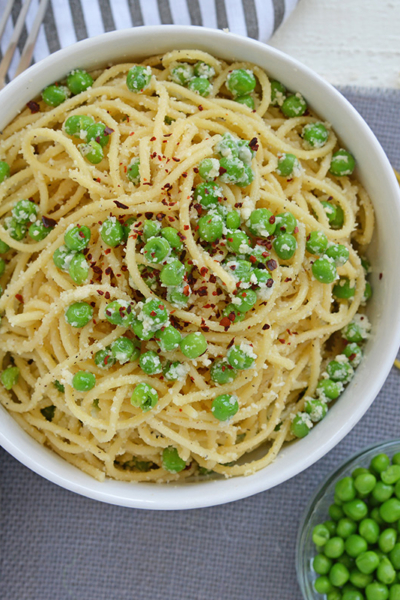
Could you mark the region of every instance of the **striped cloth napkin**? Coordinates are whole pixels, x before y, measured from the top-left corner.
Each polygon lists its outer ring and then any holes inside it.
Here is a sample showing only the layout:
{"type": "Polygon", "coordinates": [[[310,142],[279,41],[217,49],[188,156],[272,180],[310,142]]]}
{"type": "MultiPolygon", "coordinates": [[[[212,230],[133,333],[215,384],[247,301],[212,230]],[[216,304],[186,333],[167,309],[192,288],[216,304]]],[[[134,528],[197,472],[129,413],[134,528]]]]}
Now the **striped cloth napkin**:
{"type": "MultiPolygon", "coordinates": [[[[39,34],[33,57],[35,63],[59,49],[63,48],[83,39],[118,29],[124,29],[134,26],[167,24],[194,25],[221,29],[228,28],[231,32],[266,42],[293,10],[299,0],[49,0],[46,16],[39,34]]],[[[18,63],[25,40],[34,19],[39,0],[32,0],[23,34],[9,71],[9,76],[12,77],[18,63]]],[[[0,47],[0,57],[4,54],[22,5],[22,0],[15,0],[0,47]]],[[[5,8],[7,0],[0,0],[0,18],[5,8]]]]}

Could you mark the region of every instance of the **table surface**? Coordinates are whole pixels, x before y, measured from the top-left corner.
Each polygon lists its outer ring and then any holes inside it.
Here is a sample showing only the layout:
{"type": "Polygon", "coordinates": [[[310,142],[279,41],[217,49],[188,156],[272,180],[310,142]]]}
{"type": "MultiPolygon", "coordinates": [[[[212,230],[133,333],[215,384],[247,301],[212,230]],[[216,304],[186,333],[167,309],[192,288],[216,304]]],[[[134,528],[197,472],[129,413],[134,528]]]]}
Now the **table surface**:
{"type": "Polygon", "coordinates": [[[339,0],[300,0],[298,5],[286,21],[270,40],[270,44],[296,58],[336,85],[351,85],[391,88],[400,88],[400,4],[399,0],[349,0],[344,2],[339,0]]]}

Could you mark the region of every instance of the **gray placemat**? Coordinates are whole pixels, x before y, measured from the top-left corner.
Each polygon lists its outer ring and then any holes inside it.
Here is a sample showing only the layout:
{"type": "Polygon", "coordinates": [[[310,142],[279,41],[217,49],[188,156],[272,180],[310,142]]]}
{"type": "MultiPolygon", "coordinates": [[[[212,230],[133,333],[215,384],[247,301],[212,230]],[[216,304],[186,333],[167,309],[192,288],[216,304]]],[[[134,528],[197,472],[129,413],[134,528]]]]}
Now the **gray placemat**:
{"type": "MultiPolygon", "coordinates": [[[[344,459],[369,444],[400,436],[400,372],[393,369],[384,387],[371,408],[354,430],[332,451],[311,468],[277,488],[245,500],[218,507],[182,512],[160,512],[142,511],[101,504],[66,491],[34,474],[0,449],[0,600],[300,600],[295,571],[295,541],[300,517],[311,494],[325,476],[344,459]]],[[[367,120],[380,140],[394,166],[400,167],[400,91],[370,91],[345,88],[345,94],[367,120]]]]}

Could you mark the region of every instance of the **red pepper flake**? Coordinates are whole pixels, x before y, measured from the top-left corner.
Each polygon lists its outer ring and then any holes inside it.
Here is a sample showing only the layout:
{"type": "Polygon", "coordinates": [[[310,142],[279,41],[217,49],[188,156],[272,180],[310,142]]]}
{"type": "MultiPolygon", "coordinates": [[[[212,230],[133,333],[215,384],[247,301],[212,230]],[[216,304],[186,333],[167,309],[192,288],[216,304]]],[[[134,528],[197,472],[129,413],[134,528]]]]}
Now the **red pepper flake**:
{"type": "Polygon", "coordinates": [[[31,114],[34,114],[40,111],[40,107],[38,103],[32,100],[25,105],[29,108],[31,112],[31,114]]]}
{"type": "Polygon", "coordinates": [[[107,126],[106,126],[104,130],[104,135],[109,136],[107,135],[111,135],[114,131],[113,129],[107,126]]]}
{"type": "Polygon", "coordinates": [[[93,266],[92,264],[92,267],[93,271],[97,274],[102,274],[102,269],[98,266],[94,264],[93,266]]]}
{"type": "Polygon", "coordinates": [[[114,200],[114,202],[118,208],[123,209],[128,209],[128,206],[122,203],[117,200],[114,200]]]}
{"type": "Polygon", "coordinates": [[[206,286],[202,286],[197,290],[197,294],[201,297],[203,297],[207,295],[208,291],[206,286]]]}
{"type": "Polygon", "coordinates": [[[299,231],[299,228],[296,226],[294,230],[294,232],[296,235],[299,231]]]}
{"type": "Polygon", "coordinates": [[[383,276],[383,273],[380,273],[379,276],[379,280],[381,280],[383,276]]]}
{"type": "Polygon", "coordinates": [[[203,111],[204,109],[202,105],[198,105],[198,109],[199,111],[203,111]]]}
{"type": "Polygon", "coordinates": [[[231,325],[231,322],[229,318],[227,317],[223,317],[220,322],[219,324],[226,330],[227,332],[231,325]]]}
{"type": "Polygon", "coordinates": [[[157,314],[154,310],[152,312],[151,310],[150,316],[154,317],[158,315],[157,314]]]}
{"type": "Polygon", "coordinates": [[[184,225],[184,230],[186,231],[190,229],[189,225],[184,225]]]}
{"type": "Polygon", "coordinates": [[[226,169],[220,166],[219,170],[219,174],[220,176],[224,174],[225,172],[226,174],[226,169]]]}
{"type": "Polygon", "coordinates": [[[107,255],[111,253],[111,248],[106,248],[108,249],[105,249],[104,253],[107,255]]]}
{"type": "Polygon", "coordinates": [[[277,262],[273,259],[269,259],[271,260],[267,261],[267,265],[268,269],[272,271],[276,269],[278,265],[277,266],[277,262]]]}
{"type": "Polygon", "coordinates": [[[183,174],[182,172],[182,177],[186,178],[187,177],[187,173],[185,171],[183,174]]]}
{"type": "Polygon", "coordinates": [[[160,212],[156,216],[156,220],[160,222],[164,219],[165,216],[166,215],[160,212]]]}
{"type": "Polygon", "coordinates": [[[269,222],[270,224],[274,224],[275,222],[275,216],[273,215],[269,218],[269,222]]]}
{"type": "Polygon", "coordinates": [[[278,338],[278,340],[281,344],[285,344],[285,340],[283,339],[278,338]]]}
{"type": "Polygon", "coordinates": [[[236,313],[233,311],[229,313],[228,318],[232,323],[234,322],[236,317],[236,313]]]}
{"type": "Polygon", "coordinates": [[[152,183],[150,182],[143,182],[143,186],[144,185],[152,186],[152,183]]]}
{"type": "Polygon", "coordinates": [[[156,139],[157,138],[153,136],[150,140],[151,141],[155,141],[156,139]]]}
{"type": "Polygon", "coordinates": [[[283,281],[288,282],[292,281],[292,278],[287,277],[287,278],[283,281]]]}
{"type": "Polygon", "coordinates": [[[164,305],[161,304],[157,307],[161,310],[164,310],[165,306],[164,308],[164,305]]]}
{"type": "Polygon", "coordinates": [[[97,293],[101,296],[105,295],[104,294],[104,291],[102,290],[97,290],[97,293]]]}
{"type": "Polygon", "coordinates": [[[206,267],[201,267],[200,272],[201,276],[204,277],[205,277],[205,276],[208,272],[208,268],[206,267]]]}
{"type": "Polygon", "coordinates": [[[93,300],[90,304],[93,308],[97,305],[96,304],[93,300]]]}
{"type": "Polygon", "coordinates": [[[209,280],[210,278],[210,282],[212,283],[216,283],[216,279],[217,280],[215,275],[213,274],[211,274],[209,280]]]}
{"type": "Polygon", "coordinates": [[[105,293],[105,297],[106,299],[110,299],[110,294],[107,290],[105,293]]]}
{"type": "Polygon", "coordinates": [[[196,173],[196,175],[199,171],[200,170],[196,167],[193,168],[194,173],[196,173]]]}
{"type": "Polygon", "coordinates": [[[231,338],[233,339],[228,343],[227,348],[227,349],[231,348],[234,344],[235,338],[231,338]]]}
{"type": "Polygon", "coordinates": [[[145,212],[145,215],[146,219],[151,219],[153,215],[153,213],[151,212],[145,212]]]}
{"type": "Polygon", "coordinates": [[[350,355],[349,360],[350,362],[354,360],[356,357],[357,356],[356,353],[354,353],[350,355]]]}
{"type": "Polygon", "coordinates": [[[171,222],[174,222],[175,218],[171,216],[168,216],[168,220],[171,222]]]}
{"type": "Polygon", "coordinates": [[[43,216],[42,217],[42,222],[45,228],[51,228],[56,226],[57,225],[57,221],[49,217],[43,216]]]}
{"type": "Polygon", "coordinates": [[[251,255],[249,258],[250,262],[253,264],[257,262],[257,258],[255,256],[251,255]]]}
{"type": "Polygon", "coordinates": [[[184,236],[181,232],[177,232],[179,237],[182,241],[186,240],[186,236],[184,236]]]}
{"type": "Polygon", "coordinates": [[[111,267],[107,267],[105,270],[105,272],[107,275],[111,275],[113,272],[111,267]]]}
{"type": "Polygon", "coordinates": [[[122,265],[121,267],[121,271],[125,272],[128,271],[128,267],[126,265],[122,265]]]}
{"type": "Polygon", "coordinates": [[[24,302],[23,298],[21,294],[16,294],[15,297],[18,301],[22,303],[24,302]]]}
{"type": "Polygon", "coordinates": [[[270,325],[268,324],[264,324],[262,328],[264,331],[270,329],[270,325]]]}
{"type": "Polygon", "coordinates": [[[258,140],[255,136],[249,143],[249,147],[255,152],[257,151],[259,147],[258,140]]]}
{"type": "Polygon", "coordinates": [[[180,159],[175,157],[172,157],[172,160],[176,162],[180,162],[180,159]]]}
{"type": "Polygon", "coordinates": [[[271,277],[271,279],[268,279],[266,283],[266,287],[271,288],[273,285],[274,281],[271,277]]]}

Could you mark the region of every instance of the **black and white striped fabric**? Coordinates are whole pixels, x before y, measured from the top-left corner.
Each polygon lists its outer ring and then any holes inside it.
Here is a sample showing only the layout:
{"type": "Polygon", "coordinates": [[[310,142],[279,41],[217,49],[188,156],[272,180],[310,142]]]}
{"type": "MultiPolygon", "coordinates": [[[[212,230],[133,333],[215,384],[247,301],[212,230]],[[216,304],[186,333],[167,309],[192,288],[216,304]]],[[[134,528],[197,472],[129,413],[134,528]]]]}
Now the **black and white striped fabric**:
{"type": "MultiPolygon", "coordinates": [[[[223,29],[228,28],[231,32],[266,42],[293,10],[299,0],[50,0],[45,19],[40,31],[34,53],[34,62],[39,61],[51,53],[88,37],[92,37],[112,30],[129,28],[133,26],[169,24],[192,25],[223,29]]],[[[39,0],[32,0],[21,39],[9,72],[11,79],[17,66],[24,43],[35,16],[39,0]]],[[[5,52],[22,5],[22,0],[15,0],[0,47],[0,56],[5,52]]],[[[0,17],[5,8],[7,0],[0,0],[0,17]]]]}

